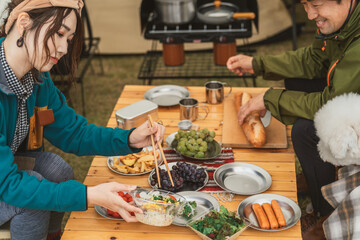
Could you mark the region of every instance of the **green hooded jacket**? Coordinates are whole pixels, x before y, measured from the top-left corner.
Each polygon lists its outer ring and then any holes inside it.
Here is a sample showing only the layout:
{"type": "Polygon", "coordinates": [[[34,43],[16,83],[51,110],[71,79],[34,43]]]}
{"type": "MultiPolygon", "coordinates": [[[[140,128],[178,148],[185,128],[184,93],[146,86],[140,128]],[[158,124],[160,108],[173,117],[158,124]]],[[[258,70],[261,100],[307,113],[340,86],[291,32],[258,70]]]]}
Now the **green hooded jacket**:
{"type": "Polygon", "coordinates": [[[360,93],[360,7],[358,3],[348,22],[339,33],[327,38],[314,40],[311,46],[288,52],[275,56],[262,56],[254,57],[253,62],[254,74],[261,75],[268,80],[280,80],[286,78],[303,78],[307,79],[322,78],[327,78],[327,87],[321,92],[308,93],[304,92],[270,88],[264,95],[264,102],[267,109],[271,111],[272,115],[280,121],[287,125],[293,124],[297,118],[301,118],[313,120],[315,113],[329,100],[341,94],[351,92],[360,93]]]}

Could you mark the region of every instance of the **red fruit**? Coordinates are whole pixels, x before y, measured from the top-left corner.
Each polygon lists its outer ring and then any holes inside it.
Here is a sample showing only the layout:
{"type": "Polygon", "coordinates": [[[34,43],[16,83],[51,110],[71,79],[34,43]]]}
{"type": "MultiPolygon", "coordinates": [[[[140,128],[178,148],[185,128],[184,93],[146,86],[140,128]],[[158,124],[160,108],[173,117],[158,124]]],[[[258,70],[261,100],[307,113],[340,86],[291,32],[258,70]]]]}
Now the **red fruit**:
{"type": "Polygon", "coordinates": [[[214,239],[215,238],[215,234],[213,233],[211,233],[207,235],[209,238],[214,239]]]}
{"type": "Polygon", "coordinates": [[[130,196],[128,199],[128,202],[132,202],[133,200],[134,199],[130,196]]]}
{"type": "Polygon", "coordinates": [[[132,216],[135,216],[134,212],[130,212],[131,217],[132,216]]]}
{"type": "Polygon", "coordinates": [[[126,193],[125,196],[126,198],[130,198],[132,196],[128,193],[126,193]]]}
{"type": "Polygon", "coordinates": [[[120,191],[119,193],[118,191],[118,195],[122,197],[125,195],[124,192],[120,191]]]}
{"type": "Polygon", "coordinates": [[[108,209],[107,208],[107,213],[112,216],[116,218],[121,218],[121,215],[120,217],[119,213],[112,211],[108,209]]]}

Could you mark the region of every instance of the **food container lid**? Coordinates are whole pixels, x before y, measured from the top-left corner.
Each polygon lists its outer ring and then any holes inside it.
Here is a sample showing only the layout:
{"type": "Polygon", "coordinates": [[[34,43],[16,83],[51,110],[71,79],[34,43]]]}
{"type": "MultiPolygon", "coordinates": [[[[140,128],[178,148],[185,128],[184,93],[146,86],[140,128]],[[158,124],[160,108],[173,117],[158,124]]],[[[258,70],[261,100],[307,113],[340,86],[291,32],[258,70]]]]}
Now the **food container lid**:
{"type": "Polygon", "coordinates": [[[142,100],[120,109],[116,111],[116,116],[125,119],[132,119],[142,115],[149,112],[150,111],[158,108],[158,105],[150,101],[146,100],[142,100]]]}

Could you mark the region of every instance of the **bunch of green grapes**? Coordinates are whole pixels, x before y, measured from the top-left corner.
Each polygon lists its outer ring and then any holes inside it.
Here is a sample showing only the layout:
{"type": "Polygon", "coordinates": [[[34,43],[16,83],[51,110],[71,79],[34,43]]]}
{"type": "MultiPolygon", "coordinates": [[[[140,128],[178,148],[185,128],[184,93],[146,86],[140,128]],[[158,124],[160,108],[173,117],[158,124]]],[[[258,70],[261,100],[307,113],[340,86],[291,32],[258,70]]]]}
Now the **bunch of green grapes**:
{"type": "Polygon", "coordinates": [[[175,138],[177,141],[177,145],[176,147],[177,151],[186,156],[198,158],[205,158],[205,154],[208,148],[208,143],[212,142],[215,136],[215,132],[214,131],[210,131],[206,128],[197,131],[193,130],[189,131],[185,131],[179,130],[175,136],[175,138]]]}

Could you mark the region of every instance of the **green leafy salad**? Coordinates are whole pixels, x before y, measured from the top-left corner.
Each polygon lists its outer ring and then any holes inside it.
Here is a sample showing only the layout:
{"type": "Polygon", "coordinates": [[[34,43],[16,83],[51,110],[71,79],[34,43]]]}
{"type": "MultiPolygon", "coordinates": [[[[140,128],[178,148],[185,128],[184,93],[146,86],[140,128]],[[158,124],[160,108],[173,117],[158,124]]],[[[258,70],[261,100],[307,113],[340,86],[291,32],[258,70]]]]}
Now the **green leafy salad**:
{"type": "Polygon", "coordinates": [[[242,219],[237,216],[233,212],[229,212],[224,206],[220,206],[220,212],[213,210],[206,215],[203,219],[190,223],[190,226],[208,237],[215,240],[225,240],[240,230],[245,227],[245,223],[242,219]]]}

